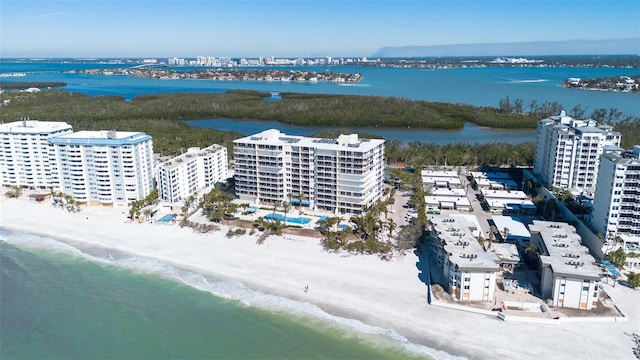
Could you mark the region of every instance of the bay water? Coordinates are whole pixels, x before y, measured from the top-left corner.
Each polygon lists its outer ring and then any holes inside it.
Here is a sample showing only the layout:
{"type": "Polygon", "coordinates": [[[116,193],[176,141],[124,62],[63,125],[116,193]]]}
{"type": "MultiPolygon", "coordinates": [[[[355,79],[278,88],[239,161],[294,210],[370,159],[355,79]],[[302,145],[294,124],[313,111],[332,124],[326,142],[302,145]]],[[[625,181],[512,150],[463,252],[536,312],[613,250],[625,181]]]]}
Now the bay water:
{"type": "Polygon", "coordinates": [[[133,66],[128,64],[66,63],[40,61],[8,62],[0,59],[0,73],[23,72],[27,76],[0,78],[0,81],[58,81],[67,83],[66,89],[92,95],[117,95],[129,99],[144,94],[182,92],[223,92],[234,89],[246,89],[262,91],[389,96],[420,100],[498,107],[500,100],[508,96],[512,99],[522,99],[526,111],[531,101],[544,102],[560,102],[568,111],[577,105],[587,109],[587,115],[597,108],[616,108],[625,114],[640,116],[640,93],[593,91],[565,88],[560,85],[569,77],[592,78],[640,75],[640,68],[592,67],[481,67],[442,69],[433,69],[348,66],[325,67],[317,66],[293,67],[277,67],[320,72],[328,71],[363,74],[363,81],[353,84],[288,82],[188,80],[166,80],[117,76],[89,75],[69,70],[95,69],[133,66]]]}
{"type": "Polygon", "coordinates": [[[53,238],[0,229],[0,359],[266,359],[379,359],[452,358],[447,353],[411,343],[393,331],[367,325],[356,320],[333,316],[312,305],[254,291],[240,284],[183,270],[148,259],[139,258],[103,249],[79,248],[53,238]]]}

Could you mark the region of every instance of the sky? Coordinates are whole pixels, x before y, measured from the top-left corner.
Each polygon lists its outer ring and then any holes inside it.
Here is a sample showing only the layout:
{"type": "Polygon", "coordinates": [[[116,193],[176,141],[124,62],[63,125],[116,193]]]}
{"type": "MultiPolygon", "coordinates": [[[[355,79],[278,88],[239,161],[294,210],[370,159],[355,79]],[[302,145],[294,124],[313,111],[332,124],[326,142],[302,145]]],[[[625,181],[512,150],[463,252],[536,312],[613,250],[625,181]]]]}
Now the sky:
{"type": "Polygon", "coordinates": [[[22,0],[0,0],[0,57],[188,57],[205,56],[254,57],[262,56],[289,57],[368,57],[382,47],[576,40],[598,40],[640,37],[640,0],[624,1],[612,0],[338,0],[22,0]]]}

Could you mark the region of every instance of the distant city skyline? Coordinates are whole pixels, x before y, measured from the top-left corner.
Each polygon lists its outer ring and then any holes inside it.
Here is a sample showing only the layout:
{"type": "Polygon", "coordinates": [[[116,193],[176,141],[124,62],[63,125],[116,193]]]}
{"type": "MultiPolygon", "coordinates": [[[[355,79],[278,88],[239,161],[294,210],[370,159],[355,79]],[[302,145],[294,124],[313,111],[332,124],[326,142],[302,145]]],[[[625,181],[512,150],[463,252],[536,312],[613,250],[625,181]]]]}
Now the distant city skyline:
{"type": "MultiPolygon", "coordinates": [[[[535,44],[552,41],[625,39],[640,38],[640,1],[596,0],[558,0],[554,1],[518,0],[507,1],[493,0],[427,0],[423,1],[389,0],[296,0],[211,0],[0,0],[0,57],[17,57],[177,57],[216,56],[241,57],[273,56],[278,57],[369,57],[386,47],[428,46],[433,47],[456,44],[493,44],[520,42],[535,44]]],[[[469,47],[469,56],[476,56],[477,47],[469,47]]],[[[544,53],[542,49],[532,49],[532,54],[544,53]]]]}

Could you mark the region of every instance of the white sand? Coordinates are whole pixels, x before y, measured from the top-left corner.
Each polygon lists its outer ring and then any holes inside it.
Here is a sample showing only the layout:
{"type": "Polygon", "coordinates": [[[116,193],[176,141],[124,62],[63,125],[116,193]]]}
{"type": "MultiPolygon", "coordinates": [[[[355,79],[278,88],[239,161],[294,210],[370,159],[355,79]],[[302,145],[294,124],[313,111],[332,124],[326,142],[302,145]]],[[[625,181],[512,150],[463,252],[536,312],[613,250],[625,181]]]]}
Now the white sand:
{"type": "Polygon", "coordinates": [[[261,245],[256,245],[257,236],[225,237],[226,229],[206,235],[196,234],[190,229],[172,225],[125,223],[122,209],[86,208],[75,214],[51,206],[49,201],[37,203],[22,199],[1,199],[0,204],[0,226],[9,229],[45,235],[76,243],[107,248],[157,260],[185,269],[238,281],[256,290],[314,304],[333,314],[358,319],[368,324],[392,329],[413,342],[471,358],[494,359],[633,359],[632,342],[623,332],[640,333],[640,293],[619,285],[614,288],[603,286],[630,320],[625,322],[572,322],[555,325],[544,325],[504,322],[492,317],[427,305],[426,286],[418,278],[417,257],[410,253],[385,262],[374,256],[348,256],[324,252],[317,239],[289,236],[283,237],[271,236],[261,245]],[[303,292],[307,284],[310,291],[303,292]]]}

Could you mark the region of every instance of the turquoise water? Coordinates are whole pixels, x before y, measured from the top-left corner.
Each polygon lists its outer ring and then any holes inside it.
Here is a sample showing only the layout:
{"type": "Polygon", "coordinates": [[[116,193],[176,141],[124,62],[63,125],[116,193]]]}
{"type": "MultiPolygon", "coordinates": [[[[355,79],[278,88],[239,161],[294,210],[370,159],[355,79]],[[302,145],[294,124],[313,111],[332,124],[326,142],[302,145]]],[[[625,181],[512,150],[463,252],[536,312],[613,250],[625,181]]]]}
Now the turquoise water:
{"type": "Polygon", "coordinates": [[[95,64],[63,64],[42,62],[32,63],[9,63],[0,61],[0,72],[27,72],[28,76],[15,78],[3,78],[2,81],[59,81],[68,83],[67,89],[92,95],[118,95],[130,99],[141,94],[179,92],[223,92],[233,89],[249,89],[268,92],[292,92],[392,96],[412,99],[497,107],[500,100],[508,96],[512,99],[521,99],[526,108],[533,99],[539,103],[557,101],[569,110],[578,104],[587,109],[587,115],[597,108],[616,108],[626,114],[638,116],[640,112],[640,93],[630,93],[591,91],[563,88],[562,81],[570,77],[592,78],[640,74],[639,68],[554,67],[515,67],[509,68],[495,67],[446,69],[438,70],[348,66],[332,67],[290,67],[312,71],[323,71],[328,70],[362,74],[363,80],[356,84],[279,82],[162,80],[117,76],[90,75],[64,72],[73,69],[110,68],[131,65],[95,64]]]}
{"type": "Polygon", "coordinates": [[[284,222],[289,222],[297,224],[307,224],[311,222],[311,218],[301,217],[286,217],[286,219],[283,215],[279,214],[268,214],[263,217],[268,220],[278,220],[284,222]]]}
{"type": "Polygon", "coordinates": [[[195,274],[155,262],[97,249],[80,250],[50,238],[0,230],[0,359],[284,359],[406,359],[424,357],[433,352],[439,358],[451,358],[445,354],[408,342],[391,331],[366,325],[356,321],[332,316],[313,306],[253,291],[239,284],[195,274]]]}
{"type": "Polygon", "coordinates": [[[167,214],[157,220],[157,222],[162,223],[167,223],[173,221],[173,220],[175,216],[174,214],[167,214]]]}

